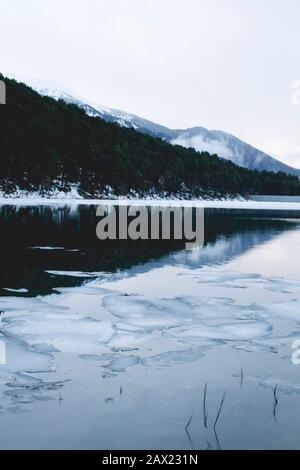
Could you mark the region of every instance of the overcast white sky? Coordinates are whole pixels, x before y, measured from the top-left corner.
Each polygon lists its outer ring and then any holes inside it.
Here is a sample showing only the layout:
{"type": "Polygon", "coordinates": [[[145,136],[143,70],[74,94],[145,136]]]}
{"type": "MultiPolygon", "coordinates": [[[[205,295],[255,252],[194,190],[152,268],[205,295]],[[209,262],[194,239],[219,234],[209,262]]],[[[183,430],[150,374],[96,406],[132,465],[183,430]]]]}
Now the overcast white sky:
{"type": "Polygon", "coordinates": [[[300,0],[42,0],[0,0],[0,70],[4,75],[11,73],[33,78],[41,78],[62,84],[75,92],[100,104],[134,113],[170,127],[179,128],[200,126],[227,131],[300,169],[300,105],[291,104],[292,83],[300,78],[300,0]]]}

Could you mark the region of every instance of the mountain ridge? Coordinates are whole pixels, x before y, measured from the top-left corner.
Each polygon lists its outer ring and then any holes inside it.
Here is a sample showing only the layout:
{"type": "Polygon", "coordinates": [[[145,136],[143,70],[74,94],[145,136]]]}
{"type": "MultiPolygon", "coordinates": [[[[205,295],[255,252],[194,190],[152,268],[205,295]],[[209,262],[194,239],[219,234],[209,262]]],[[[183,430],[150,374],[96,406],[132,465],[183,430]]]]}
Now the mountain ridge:
{"type": "Polygon", "coordinates": [[[180,145],[187,148],[193,148],[199,152],[206,151],[211,154],[215,154],[224,159],[229,160],[240,166],[251,170],[281,172],[298,176],[300,179],[300,169],[292,167],[269,155],[230,133],[219,130],[210,130],[202,126],[195,126],[185,129],[172,129],[166,126],[162,125],[128,112],[111,108],[93,103],[81,97],[77,96],[69,90],[65,91],[54,86],[45,87],[41,81],[35,81],[27,80],[27,84],[36,91],[44,96],[49,96],[57,100],[62,99],[66,102],[77,105],[82,109],[90,116],[95,117],[99,117],[109,122],[114,122],[119,124],[119,126],[132,128],[140,132],[161,138],[174,145],[180,145]]]}
{"type": "MultiPolygon", "coordinates": [[[[280,172],[252,171],[238,166],[217,156],[176,145],[172,145],[167,141],[136,130],[133,122],[129,128],[116,123],[116,111],[109,121],[101,118],[88,116],[85,110],[73,103],[68,103],[64,100],[41,95],[29,87],[14,80],[7,79],[0,74],[0,79],[5,80],[7,91],[7,105],[1,107],[0,134],[0,190],[6,195],[26,192],[43,194],[74,191],[82,197],[97,198],[110,196],[149,197],[153,196],[162,198],[177,197],[188,199],[197,198],[215,199],[259,194],[282,195],[300,195],[300,181],[298,177],[280,172]]],[[[91,106],[88,111],[94,115],[95,109],[91,106]]],[[[117,118],[125,119],[128,115],[123,114],[117,118]]],[[[159,125],[156,130],[162,130],[159,125]]]]}

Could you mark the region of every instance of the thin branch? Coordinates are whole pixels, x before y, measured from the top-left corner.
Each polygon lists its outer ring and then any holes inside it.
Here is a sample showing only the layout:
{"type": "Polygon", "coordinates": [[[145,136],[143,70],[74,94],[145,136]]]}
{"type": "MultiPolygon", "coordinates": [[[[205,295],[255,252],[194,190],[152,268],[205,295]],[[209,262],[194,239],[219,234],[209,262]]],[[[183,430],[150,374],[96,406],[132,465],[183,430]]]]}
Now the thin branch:
{"type": "Polygon", "coordinates": [[[221,450],[220,441],[219,443],[218,435],[215,427],[214,429],[214,433],[217,445],[217,450],[221,450]]]}
{"type": "Polygon", "coordinates": [[[214,424],[213,429],[214,427],[214,431],[215,429],[217,424],[222,410],[225,399],[226,393],[224,392],[220,405],[218,411],[214,424]]]}
{"type": "Polygon", "coordinates": [[[273,416],[276,422],[277,422],[277,416],[278,398],[278,393],[277,395],[278,389],[278,385],[277,383],[273,390],[273,416]]]}
{"type": "Polygon", "coordinates": [[[193,446],[192,442],[191,437],[188,430],[192,420],[194,412],[193,412],[190,417],[185,427],[185,431],[187,435],[189,441],[192,448],[193,450],[193,446]]]}
{"type": "Polygon", "coordinates": [[[185,430],[189,430],[188,429],[191,423],[193,417],[193,413],[192,413],[185,427],[185,430]]]}
{"type": "Polygon", "coordinates": [[[241,378],[240,385],[242,390],[244,381],[244,374],[242,366],[241,369],[241,373],[240,371],[241,378]]]}
{"type": "Polygon", "coordinates": [[[203,399],[203,423],[205,428],[207,429],[207,423],[208,415],[206,407],[207,389],[208,384],[206,383],[204,388],[203,399]]]}

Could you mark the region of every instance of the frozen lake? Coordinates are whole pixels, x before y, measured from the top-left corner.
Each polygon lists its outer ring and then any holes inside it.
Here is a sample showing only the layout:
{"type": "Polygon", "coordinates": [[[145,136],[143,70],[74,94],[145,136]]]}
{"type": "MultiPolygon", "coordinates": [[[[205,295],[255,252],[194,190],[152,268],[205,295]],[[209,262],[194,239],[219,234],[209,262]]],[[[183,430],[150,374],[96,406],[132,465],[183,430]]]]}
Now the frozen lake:
{"type": "Polygon", "coordinates": [[[17,206],[0,207],[1,231],[0,303],[1,319],[0,340],[6,345],[6,364],[0,364],[0,449],[299,449],[300,399],[300,366],[292,362],[292,343],[300,339],[300,211],[206,208],[205,225],[205,245],[202,250],[186,251],[182,241],[98,241],[95,231],[96,223],[95,206],[17,206]]]}

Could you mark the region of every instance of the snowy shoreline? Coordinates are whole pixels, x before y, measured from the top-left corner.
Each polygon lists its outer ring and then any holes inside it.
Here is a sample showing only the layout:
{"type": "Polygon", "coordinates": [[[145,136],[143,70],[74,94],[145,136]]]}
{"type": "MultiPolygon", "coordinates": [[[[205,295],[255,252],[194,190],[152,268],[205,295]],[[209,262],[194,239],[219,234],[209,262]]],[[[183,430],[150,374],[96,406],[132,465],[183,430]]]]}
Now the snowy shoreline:
{"type": "Polygon", "coordinates": [[[131,191],[128,196],[118,196],[110,186],[106,186],[104,193],[97,195],[88,197],[81,195],[76,184],[71,184],[68,191],[63,190],[57,186],[46,192],[36,191],[30,192],[17,188],[13,193],[9,194],[0,189],[0,205],[28,206],[45,205],[70,205],[74,206],[83,205],[137,205],[160,206],[183,207],[199,207],[220,209],[279,210],[300,210],[300,198],[295,197],[279,196],[254,196],[250,199],[246,199],[240,195],[232,195],[209,192],[202,197],[192,198],[183,190],[183,191],[171,196],[166,193],[159,194],[154,191],[149,194],[141,195],[134,191],[131,191]]]}
{"type": "Polygon", "coordinates": [[[259,201],[237,199],[235,200],[205,200],[197,199],[193,200],[169,199],[130,199],[126,198],[112,199],[94,198],[96,199],[59,198],[31,197],[2,197],[0,199],[0,205],[30,206],[43,205],[70,205],[74,206],[85,205],[129,205],[136,206],[140,205],[182,207],[198,207],[222,209],[237,209],[260,210],[291,210],[300,211],[300,202],[281,202],[259,201]]]}

